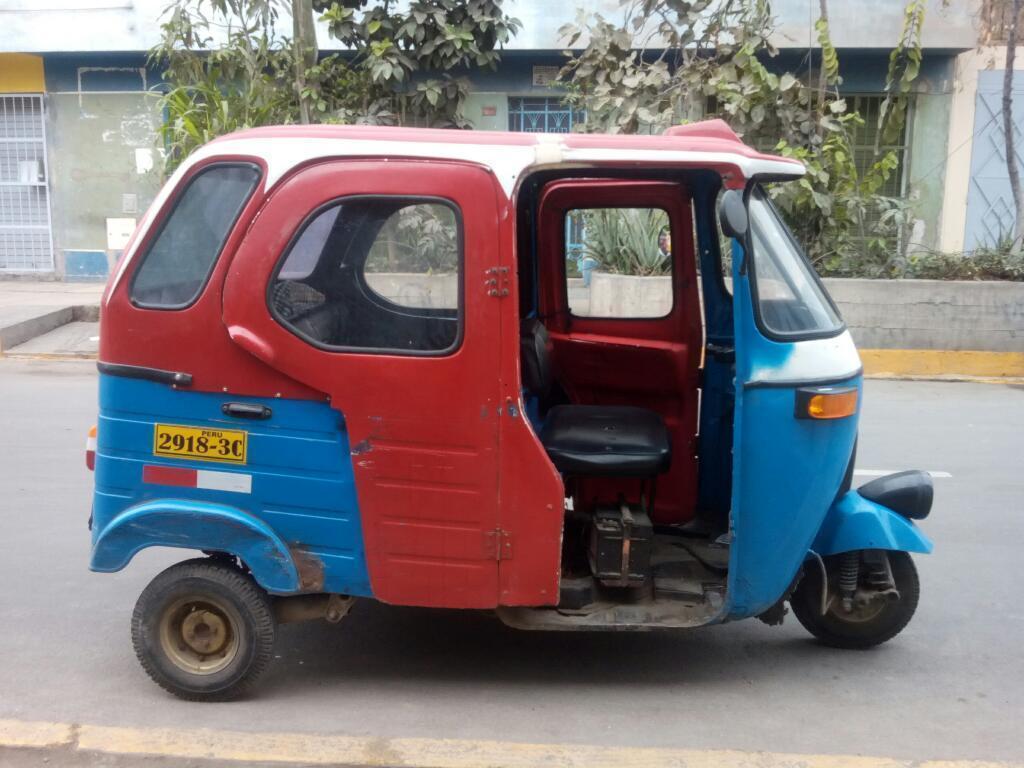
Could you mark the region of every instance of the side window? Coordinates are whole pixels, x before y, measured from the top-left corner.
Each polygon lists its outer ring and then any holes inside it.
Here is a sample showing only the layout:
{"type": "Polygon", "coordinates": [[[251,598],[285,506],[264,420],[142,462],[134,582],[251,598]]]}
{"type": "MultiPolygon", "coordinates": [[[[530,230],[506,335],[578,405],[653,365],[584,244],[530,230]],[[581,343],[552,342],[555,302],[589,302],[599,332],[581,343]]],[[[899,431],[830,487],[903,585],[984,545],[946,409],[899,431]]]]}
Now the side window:
{"type": "Polygon", "coordinates": [[[667,212],[656,208],[623,208],[574,209],[567,212],[565,223],[565,250],[568,300],[572,314],[579,317],[624,318],[659,318],[668,315],[673,308],[672,269],[672,235],[667,212]]]}
{"type": "Polygon", "coordinates": [[[130,288],[130,299],[137,305],[148,308],[179,309],[188,306],[198,298],[237,219],[259,181],[260,173],[256,166],[234,164],[212,166],[196,174],[177,199],[172,210],[146,252],[141,255],[141,262],[134,275],[130,288]]]}
{"type": "Polygon", "coordinates": [[[462,227],[458,210],[448,201],[373,196],[344,198],[320,209],[309,218],[281,258],[268,295],[273,315],[288,329],[313,345],[326,349],[439,354],[456,348],[461,332],[462,227]]]}
{"type": "Polygon", "coordinates": [[[447,205],[436,203],[422,203],[403,207],[385,221],[367,256],[364,272],[365,284],[380,297],[402,307],[458,310],[459,229],[454,210],[447,205]]]}

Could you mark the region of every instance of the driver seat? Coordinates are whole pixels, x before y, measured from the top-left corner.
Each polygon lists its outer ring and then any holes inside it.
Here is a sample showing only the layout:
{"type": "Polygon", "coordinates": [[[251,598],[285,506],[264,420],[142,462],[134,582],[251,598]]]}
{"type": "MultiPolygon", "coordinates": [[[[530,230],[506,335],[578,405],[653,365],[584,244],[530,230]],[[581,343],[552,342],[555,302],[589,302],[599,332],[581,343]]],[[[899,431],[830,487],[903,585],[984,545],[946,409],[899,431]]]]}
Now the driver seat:
{"type": "MultiPolygon", "coordinates": [[[[586,405],[555,405],[547,413],[538,436],[556,468],[564,475],[583,476],[650,478],[668,471],[671,460],[671,444],[669,432],[661,416],[651,410],[632,406],[586,405]]],[[[545,325],[535,318],[528,318],[521,323],[522,382],[525,388],[543,402],[552,388],[551,343],[545,325]]]]}

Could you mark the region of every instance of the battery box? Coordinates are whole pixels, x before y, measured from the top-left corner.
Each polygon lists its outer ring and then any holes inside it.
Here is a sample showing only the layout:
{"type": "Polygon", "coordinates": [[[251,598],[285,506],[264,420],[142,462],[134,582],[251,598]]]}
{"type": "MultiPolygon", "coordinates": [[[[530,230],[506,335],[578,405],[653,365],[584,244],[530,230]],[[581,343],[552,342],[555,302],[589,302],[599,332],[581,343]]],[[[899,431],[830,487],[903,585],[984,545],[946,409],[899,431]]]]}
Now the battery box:
{"type": "Polygon", "coordinates": [[[649,516],[638,506],[622,503],[618,505],[599,505],[594,512],[589,545],[590,566],[595,577],[605,586],[642,586],[650,576],[653,529],[649,516]]]}

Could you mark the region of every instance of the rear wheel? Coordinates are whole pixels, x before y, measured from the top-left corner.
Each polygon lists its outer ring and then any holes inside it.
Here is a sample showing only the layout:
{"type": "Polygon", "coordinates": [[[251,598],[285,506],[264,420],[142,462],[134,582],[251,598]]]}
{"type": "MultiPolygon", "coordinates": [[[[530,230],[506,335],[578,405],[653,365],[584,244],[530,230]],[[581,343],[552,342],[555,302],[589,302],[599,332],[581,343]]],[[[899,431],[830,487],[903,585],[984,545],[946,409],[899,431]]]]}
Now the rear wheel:
{"type": "Polygon", "coordinates": [[[132,617],[132,637],[136,655],[148,675],[164,689],[184,699],[219,701],[229,700],[245,692],[265,669],[271,659],[276,628],[269,596],[249,576],[230,563],[212,559],[197,559],[176,564],[159,574],[140,595],[132,617]]]}
{"type": "Polygon", "coordinates": [[[920,588],[918,575],[910,554],[903,552],[872,552],[875,564],[885,561],[877,559],[879,555],[888,560],[893,586],[898,595],[875,589],[877,584],[864,583],[872,578],[870,564],[865,562],[864,553],[860,553],[860,569],[856,600],[844,600],[837,594],[836,587],[841,555],[825,558],[829,587],[825,613],[822,613],[822,580],[820,571],[815,564],[808,564],[804,575],[790,599],[790,603],[795,615],[804,628],[826,645],[850,649],[865,649],[882,643],[894,637],[909,623],[918,606],[920,588]]]}

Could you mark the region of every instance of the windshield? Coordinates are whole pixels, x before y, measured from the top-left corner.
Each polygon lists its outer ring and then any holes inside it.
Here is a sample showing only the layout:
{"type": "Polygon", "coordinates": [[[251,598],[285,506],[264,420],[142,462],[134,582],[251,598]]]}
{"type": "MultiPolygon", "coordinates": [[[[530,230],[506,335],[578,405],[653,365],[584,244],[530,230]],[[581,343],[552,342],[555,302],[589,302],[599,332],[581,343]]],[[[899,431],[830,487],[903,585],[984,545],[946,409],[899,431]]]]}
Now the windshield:
{"type": "Polygon", "coordinates": [[[841,329],[842,321],[817,278],[812,268],[761,188],[756,186],[749,200],[750,233],[752,245],[752,260],[758,312],[763,326],[771,335],[782,336],[828,335],[841,329]]]}

